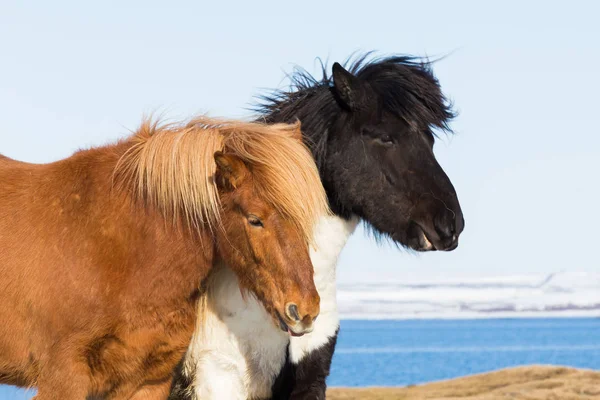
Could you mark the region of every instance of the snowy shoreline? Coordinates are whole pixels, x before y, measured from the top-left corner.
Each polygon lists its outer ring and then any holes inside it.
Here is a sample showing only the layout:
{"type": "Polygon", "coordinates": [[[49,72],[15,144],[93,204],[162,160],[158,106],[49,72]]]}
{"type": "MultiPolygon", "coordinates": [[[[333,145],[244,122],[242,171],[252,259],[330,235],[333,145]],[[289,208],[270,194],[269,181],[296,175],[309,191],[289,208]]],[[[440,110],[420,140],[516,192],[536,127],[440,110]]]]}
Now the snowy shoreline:
{"type": "Polygon", "coordinates": [[[338,302],[341,319],[469,319],[492,318],[544,318],[567,317],[600,317],[600,273],[580,272],[561,272],[547,275],[531,275],[476,278],[458,278],[454,277],[450,280],[439,279],[390,282],[342,283],[338,285],[338,302]]]}

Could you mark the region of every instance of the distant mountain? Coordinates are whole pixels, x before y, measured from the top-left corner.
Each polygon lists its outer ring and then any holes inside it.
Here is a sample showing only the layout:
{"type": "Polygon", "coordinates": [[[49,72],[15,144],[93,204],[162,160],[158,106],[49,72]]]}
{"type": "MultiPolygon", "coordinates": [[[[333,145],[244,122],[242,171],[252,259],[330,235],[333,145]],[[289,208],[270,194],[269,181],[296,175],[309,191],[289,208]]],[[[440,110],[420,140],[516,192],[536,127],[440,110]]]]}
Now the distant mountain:
{"type": "Polygon", "coordinates": [[[488,278],[454,278],[447,280],[438,279],[390,282],[354,283],[342,283],[338,285],[338,302],[342,318],[379,319],[406,318],[453,318],[559,316],[600,316],[600,273],[580,272],[560,272],[546,275],[501,276],[488,278]]]}

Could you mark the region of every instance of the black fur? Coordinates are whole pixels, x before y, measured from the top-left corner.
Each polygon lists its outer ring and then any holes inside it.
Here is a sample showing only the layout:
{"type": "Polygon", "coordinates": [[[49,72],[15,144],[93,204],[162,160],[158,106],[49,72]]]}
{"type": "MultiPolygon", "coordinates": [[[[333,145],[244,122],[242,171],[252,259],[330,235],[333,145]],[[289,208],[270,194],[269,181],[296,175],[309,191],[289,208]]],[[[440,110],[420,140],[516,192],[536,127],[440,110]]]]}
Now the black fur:
{"type": "Polygon", "coordinates": [[[337,330],[335,336],[331,337],[327,343],[317,350],[310,353],[298,364],[294,364],[289,361],[289,351],[285,366],[277,378],[272,388],[273,394],[272,400],[302,399],[325,400],[326,379],[329,374],[332,358],[337,340],[337,330]]]}
{"type": "Polygon", "coordinates": [[[276,91],[261,97],[261,103],[255,108],[266,122],[291,122],[301,120],[305,141],[311,147],[333,210],[338,215],[347,218],[357,214],[379,236],[387,236],[402,245],[418,250],[433,250],[424,246],[421,235],[425,234],[438,250],[453,249],[464,224],[461,210],[452,184],[436,160],[432,152],[436,131],[440,130],[451,133],[449,122],[455,116],[450,103],[442,93],[438,82],[432,72],[430,61],[408,56],[369,59],[369,53],[353,62],[346,69],[334,63],[332,75],[328,75],[326,66],[322,65],[323,76],[319,80],[300,68],[290,76],[291,86],[288,91],[276,91]]]}
{"type": "MultiPolygon", "coordinates": [[[[454,249],[465,222],[454,187],[436,160],[433,151],[436,130],[451,132],[448,125],[454,115],[433,74],[430,61],[406,56],[373,59],[367,54],[345,67],[334,63],[331,76],[327,74],[327,67],[323,64],[323,78],[317,79],[301,69],[290,76],[292,84],[288,91],[277,91],[262,97],[256,109],[262,116],[258,119],[269,123],[301,121],[303,136],[314,156],[333,212],[343,218],[360,217],[378,237],[387,237],[399,244],[418,251],[454,249]]],[[[328,374],[338,333],[324,345],[309,354],[296,366],[288,361],[273,386],[273,399],[324,399],[328,374]]],[[[176,379],[174,386],[179,391],[192,383],[176,379]]],[[[170,399],[190,399],[171,395],[170,399]]]]}
{"type": "Polygon", "coordinates": [[[173,381],[170,393],[167,400],[194,400],[192,393],[192,386],[195,373],[192,370],[190,375],[184,373],[183,365],[185,357],[177,366],[174,372],[173,381]]]}
{"type": "MultiPolygon", "coordinates": [[[[332,75],[327,75],[327,68],[323,64],[323,77],[318,80],[303,70],[298,70],[291,76],[292,86],[289,91],[279,91],[262,97],[262,104],[257,108],[266,122],[291,122],[298,118],[301,122],[303,134],[314,155],[333,211],[339,216],[346,218],[356,214],[379,235],[387,236],[402,245],[418,250],[433,250],[424,243],[421,235],[425,233],[436,249],[451,250],[456,247],[458,236],[465,225],[454,188],[434,157],[432,151],[436,129],[451,132],[448,123],[455,115],[440,89],[438,81],[433,75],[430,61],[404,56],[368,60],[368,55],[360,58],[346,69],[335,63],[332,75]]],[[[273,400],[302,399],[325,399],[326,382],[337,338],[337,333],[330,341],[307,356],[297,366],[288,361],[273,387],[273,400]]]]}

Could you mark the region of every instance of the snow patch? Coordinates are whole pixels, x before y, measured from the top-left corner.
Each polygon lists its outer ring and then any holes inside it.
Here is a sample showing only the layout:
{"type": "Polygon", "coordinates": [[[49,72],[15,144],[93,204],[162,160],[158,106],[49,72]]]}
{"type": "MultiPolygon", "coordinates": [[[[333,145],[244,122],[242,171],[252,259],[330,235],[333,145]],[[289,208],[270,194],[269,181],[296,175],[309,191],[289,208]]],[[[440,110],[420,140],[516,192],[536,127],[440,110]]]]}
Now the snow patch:
{"type": "Polygon", "coordinates": [[[593,316],[600,317],[600,273],[586,272],[561,272],[545,275],[526,275],[477,278],[454,278],[446,280],[438,279],[389,282],[349,283],[338,284],[338,303],[341,316],[345,319],[388,319],[429,318],[528,317],[593,316]]]}

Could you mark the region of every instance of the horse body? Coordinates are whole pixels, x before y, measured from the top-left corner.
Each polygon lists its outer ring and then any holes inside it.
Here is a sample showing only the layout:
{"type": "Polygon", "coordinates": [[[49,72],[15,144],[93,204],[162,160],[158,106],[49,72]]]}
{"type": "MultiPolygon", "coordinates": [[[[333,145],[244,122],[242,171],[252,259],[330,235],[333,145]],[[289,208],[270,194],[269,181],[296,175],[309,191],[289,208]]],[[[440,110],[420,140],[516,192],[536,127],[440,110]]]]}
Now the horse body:
{"type": "Polygon", "coordinates": [[[186,128],[160,129],[146,125],[133,138],[113,146],[82,151],[65,160],[46,165],[32,165],[0,157],[0,300],[4,306],[0,311],[0,383],[38,387],[37,399],[72,400],[90,397],[108,399],[159,399],[167,397],[173,370],[189,345],[197,315],[197,301],[201,295],[200,284],[215,264],[227,262],[239,277],[238,292],[249,290],[261,299],[265,312],[262,319],[275,329],[286,327],[288,332],[309,330],[318,311],[318,295],[313,283],[307,244],[313,233],[297,227],[303,226],[312,231],[310,220],[327,213],[326,199],[315,168],[308,151],[297,141],[298,126],[281,125],[274,129],[249,124],[215,128],[202,121],[186,128]],[[289,203],[310,189],[315,195],[316,203],[305,205],[289,203]],[[305,178],[286,187],[290,174],[301,172],[305,178]],[[189,152],[190,141],[207,155],[197,164],[198,150],[189,152]],[[169,207],[187,202],[197,207],[177,210],[169,207]],[[218,204],[204,204],[211,194],[221,199],[218,204]],[[293,211],[284,219],[276,208],[284,206],[282,212],[293,211]],[[212,207],[219,215],[201,214],[212,207]],[[282,198],[276,205],[264,198],[282,198]],[[250,128],[248,135],[237,131],[250,128]],[[263,164],[270,159],[275,167],[263,164]],[[302,218],[293,209],[306,213],[302,218]],[[190,174],[177,174],[182,168],[190,174]],[[177,184],[180,192],[171,194],[177,184]],[[205,190],[196,190],[203,182],[205,190]],[[169,180],[179,175],[176,183],[169,180]]]}
{"type": "MultiPolygon", "coordinates": [[[[231,293],[210,292],[216,287],[235,287],[227,279],[235,281],[231,274],[221,274],[222,281],[214,281],[206,287],[215,305],[199,310],[203,318],[228,320],[224,314],[237,314],[243,319],[224,324],[212,335],[198,324],[196,335],[176,378],[170,399],[297,399],[323,399],[339,326],[335,292],[335,266],[337,258],[358,220],[364,221],[376,234],[418,251],[453,250],[465,225],[455,189],[433,155],[434,129],[449,129],[447,125],[453,114],[430,69],[430,64],[408,57],[393,57],[369,62],[359,59],[348,71],[336,63],[330,77],[325,70],[323,80],[316,79],[301,70],[292,76],[293,91],[277,92],[266,98],[266,105],[259,109],[267,122],[301,121],[306,142],[310,145],[335,216],[318,224],[317,251],[310,254],[315,268],[315,282],[321,298],[321,315],[312,333],[301,337],[290,337],[288,347],[276,340],[269,352],[264,352],[265,342],[252,337],[252,327],[261,326],[246,316],[220,306],[231,293]],[[259,348],[271,365],[258,371],[247,367],[247,361],[255,358],[259,348]],[[207,365],[222,365],[218,382],[239,382],[234,386],[215,386],[214,374],[208,372],[207,365]],[[231,341],[218,343],[220,339],[244,324],[251,326],[231,341]],[[242,368],[230,368],[229,360],[246,360],[238,363],[242,368]]],[[[238,310],[260,305],[238,301],[238,310]]]]}
{"type": "MultiPolygon", "coordinates": [[[[80,153],[70,159],[43,166],[4,160],[0,165],[0,180],[4,183],[0,198],[0,245],[3,254],[0,266],[3,328],[0,332],[0,374],[9,383],[25,386],[41,385],[67,374],[71,376],[72,394],[76,391],[83,399],[87,393],[107,394],[119,387],[119,381],[134,382],[137,387],[148,381],[164,382],[167,387],[171,370],[184,352],[193,332],[198,284],[209,271],[212,246],[200,247],[197,241],[167,223],[158,215],[137,212],[128,193],[111,190],[112,171],[118,160],[118,152],[103,155],[101,150],[88,150],[80,153]],[[70,362],[74,357],[82,359],[78,364],[70,362]],[[98,163],[98,156],[107,160],[98,163]],[[65,189],[57,193],[57,186],[65,189]]],[[[55,398],[69,398],[70,393],[54,393],[55,398]]],[[[134,394],[134,386],[119,390],[134,394]]]]}

